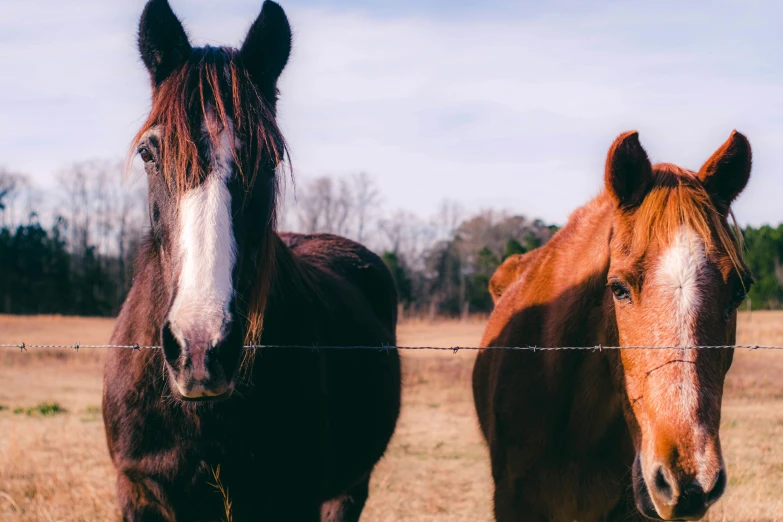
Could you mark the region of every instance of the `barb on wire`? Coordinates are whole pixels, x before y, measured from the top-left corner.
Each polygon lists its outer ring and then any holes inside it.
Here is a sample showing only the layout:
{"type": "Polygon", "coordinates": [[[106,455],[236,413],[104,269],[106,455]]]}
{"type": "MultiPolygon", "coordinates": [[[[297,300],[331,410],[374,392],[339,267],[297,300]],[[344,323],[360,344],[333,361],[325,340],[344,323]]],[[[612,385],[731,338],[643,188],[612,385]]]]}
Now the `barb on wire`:
{"type": "MultiPolygon", "coordinates": [[[[605,346],[601,344],[590,346],[545,347],[535,346],[499,346],[477,347],[453,346],[449,347],[433,346],[396,346],[380,345],[352,346],[308,345],[300,345],[255,344],[243,346],[247,349],[299,349],[322,350],[377,350],[381,351],[396,350],[414,350],[451,351],[454,355],[460,351],[503,350],[516,351],[551,351],[570,350],[577,351],[581,350],[594,351],[629,349],[655,350],[676,349],[720,349],[783,350],[783,346],[761,345],[710,345],[688,346],[605,346]]],[[[72,345],[58,344],[22,344],[0,344],[0,348],[17,348],[21,351],[29,351],[26,349],[73,349],[76,353],[80,349],[131,349],[137,351],[143,349],[161,349],[159,345],[141,345],[137,344],[127,345],[81,345],[77,343],[72,345]]]]}

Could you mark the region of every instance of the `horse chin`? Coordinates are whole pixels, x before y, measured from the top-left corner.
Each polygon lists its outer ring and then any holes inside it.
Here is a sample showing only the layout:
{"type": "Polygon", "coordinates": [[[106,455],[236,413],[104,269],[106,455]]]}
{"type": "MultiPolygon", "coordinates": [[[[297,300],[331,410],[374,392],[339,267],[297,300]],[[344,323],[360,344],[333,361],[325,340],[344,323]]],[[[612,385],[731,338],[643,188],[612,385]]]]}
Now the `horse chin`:
{"type": "Polygon", "coordinates": [[[225,400],[229,398],[233,393],[234,389],[233,385],[222,393],[218,395],[206,395],[195,397],[188,397],[180,393],[180,399],[184,402],[200,403],[213,402],[217,402],[225,400]]]}
{"type": "Polygon", "coordinates": [[[225,400],[231,397],[236,387],[233,382],[220,386],[207,388],[199,384],[193,385],[183,385],[174,377],[170,371],[173,383],[171,387],[174,394],[180,401],[193,403],[206,402],[217,402],[225,400]]]}

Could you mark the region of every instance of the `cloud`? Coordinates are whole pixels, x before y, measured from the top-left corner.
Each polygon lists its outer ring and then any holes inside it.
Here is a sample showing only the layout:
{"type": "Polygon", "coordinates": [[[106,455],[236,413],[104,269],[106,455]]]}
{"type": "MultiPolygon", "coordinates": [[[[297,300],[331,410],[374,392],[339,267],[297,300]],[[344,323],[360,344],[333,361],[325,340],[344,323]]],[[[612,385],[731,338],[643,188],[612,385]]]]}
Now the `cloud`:
{"type": "MultiPolygon", "coordinates": [[[[604,156],[615,135],[635,127],[652,158],[696,169],[736,128],[749,136],[755,152],[754,177],[736,209],[742,222],[777,222],[775,194],[782,190],[775,151],[783,135],[782,40],[773,24],[782,10],[773,3],[607,3],[589,7],[568,2],[548,3],[548,8],[516,9],[505,3],[468,11],[466,3],[444,15],[402,4],[398,11],[346,4],[326,8],[323,3],[285,5],[295,31],[294,53],[281,82],[280,121],[291,147],[297,176],[366,171],[378,178],[389,205],[428,215],[444,197],[459,200],[470,208],[501,207],[559,222],[600,189],[604,156]]],[[[0,162],[30,171],[45,185],[58,166],[78,158],[121,156],[148,109],[147,77],[135,54],[135,23],[144,2],[117,3],[82,0],[55,9],[43,19],[32,16],[28,2],[9,0],[0,9],[0,60],[15,80],[0,87],[4,109],[0,118],[0,162]]],[[[184,19],[195,42],[238,44],[258,11],[260,2],[173,2],[173,7],[184,19]]]]}

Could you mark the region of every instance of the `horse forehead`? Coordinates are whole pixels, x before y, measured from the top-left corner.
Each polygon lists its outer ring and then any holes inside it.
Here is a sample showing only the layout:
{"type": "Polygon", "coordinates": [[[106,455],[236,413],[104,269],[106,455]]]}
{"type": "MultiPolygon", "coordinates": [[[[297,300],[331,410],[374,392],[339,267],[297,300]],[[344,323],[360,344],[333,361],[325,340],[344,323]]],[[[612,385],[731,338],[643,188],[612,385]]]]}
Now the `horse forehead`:
{"type": "Polygon", "coordinates": [[[730,254],[717,243],[686,222],[682,223],[669,231],[639,230],[637,224],[633,222],[615,225],[612,242],[613,256],[619,264],[629,267],[639,275],[643,273],[650,275],[654,272],[664,275],[674,275],[681,276],[680,271],[688,267],[697,267],[702,268],[708,265],[717,265],[721,267],[730,254]]]}
{"type": "Polygon", "coordinates": [[[694,230],[683,224],[674,234],[669,243],[660,249],[660,254],[657,260],[655,272],[658,282],[667,283],[681,289],[688,285],[697,285],[703,268],[708,263],[707,249],[704,239],[694,230]]]}
{"type": "Polygon", "coordinates": [[[235,152],[239,150],[240,145],[236,137],[233,121],[230,117],[226,117],[225,123],[209,112],[205,117],[201,125],[202,141],[205,145],[208,160],[211,164],[209,169],[211,174],[213,173],[225,178],[229,175],[232,169],[231,165],[235,152]],[[217,136],[213,137],[216,132],[217,136]]]}

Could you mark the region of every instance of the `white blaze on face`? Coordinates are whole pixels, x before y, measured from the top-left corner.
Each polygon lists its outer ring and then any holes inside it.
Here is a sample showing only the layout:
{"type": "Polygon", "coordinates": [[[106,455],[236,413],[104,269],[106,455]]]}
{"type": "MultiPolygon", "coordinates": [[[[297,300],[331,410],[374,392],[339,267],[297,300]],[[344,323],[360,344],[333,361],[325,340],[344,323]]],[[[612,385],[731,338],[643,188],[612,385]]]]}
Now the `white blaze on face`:
{"type": "MultiPolygon", "coordinates": [[[[680,346],[692,346],[696,343],[695,335],[698,314],[702,301],[702,296],[700,286],[703,270],[707,260],[704,243],[698,234],[683,226],[661,257],[652,282],[660,293],[660,297],[666,300],[671,311],[676,340],[680,346]]],[[[661,320],[668,321],[668,317],[662,317],[661,320]]]]}
{"type": "MultiPolygon", "coordinates": [[[[662,300],[662,312],[658,319],[660,326],[655,344],[659,346],[693,346],[697,344],[696,332],[698,316],[702,302],[703,273],[707,262],[704,242],[697,233],[683,226],[677,233],[659,259],[659,263],[653,274],[651,282],[655,290],[653,298],[662,300]]],[[[670,354],[673,364],[656,368],[653,379],[666,379],[666,397],[661,399],[675,405],[676,416],[679,421],[689,426],[694,440],[702,440],[704,432],[699,422],[699,396],[698,375],[694,364],[697,354],[695,350],[679,350],[670,354]]],[[[655,439],[649,439],[648,455],[654,455],[655,439]]]]}
{"type": "Polygon", "coordinates": [[[178,211],[178,251],[181,265],[176,296],[169,315],[173,333],[182,341],[201,344],[215,343],[224,336],[223,329],[231,319],[229,307],[233,293],[232,274],[236,260],[236,244],[232,228],[231,209],[231,196],[227,186],[232,173],[233,159],[231,133],[234,127],[230,126],[219,133],[219,147],[210,153],[210,172],[202,185],[185,193],[180,199],[178,211]]]}
{"type": "MultiPolygon", "coordinates": [[[[710,282],[704,277],[708,261],[705,244],[700,235],[684,225],[678,231],[659,259],[649,282],[653,288],[649,299],[660,300],[660,315],[656,317],[659,324],[653,335],[655,346],[696,346],[699,340],[696,335],[699,315],[705,299],[704,286],[710,282]]],[[[672,364],[656,362],[655,372],[649,373],[644,385],[653,387],[645,391],[652,402],[658,401],[668,407],[656,408],[650,413],[653,423],[661,421],[669,427],[677,425],[686,433],[678,442],[693,451],[697,465],[696,478],[708,492],[714,482],[721,460],[717,454],[699,411],[699,379],[695,363],[698,355],[696,350],[666,350],[667,358],[672,364]]],[[[654,471],[660,463],[667,464],[666,460],[656,460],[656,451],[662,441],[656,439],[654,428],[648,430],[648,436],[643,438],[642,465],[648,484],[653,484],[655,480],[654,471]]],[[[657,504],[661,500],[653,495],[652,500],[660,513],[662,507],[657,504]]]]}

